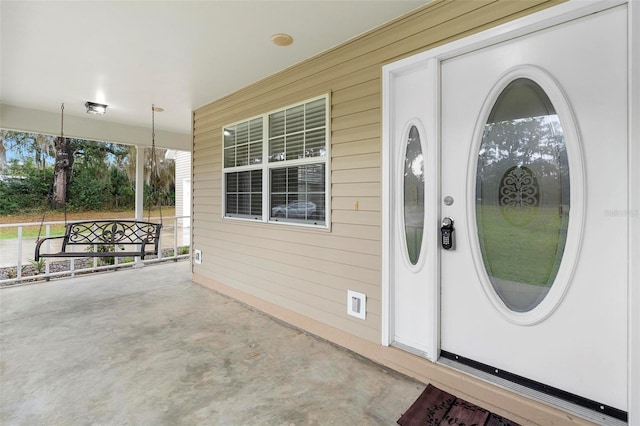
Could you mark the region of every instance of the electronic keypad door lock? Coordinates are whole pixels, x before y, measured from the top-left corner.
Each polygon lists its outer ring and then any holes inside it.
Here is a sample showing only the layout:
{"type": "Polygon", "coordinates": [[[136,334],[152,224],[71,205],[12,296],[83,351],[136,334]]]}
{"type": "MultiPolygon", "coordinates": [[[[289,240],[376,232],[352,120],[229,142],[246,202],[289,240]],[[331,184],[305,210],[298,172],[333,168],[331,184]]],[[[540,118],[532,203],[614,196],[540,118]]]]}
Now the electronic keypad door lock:
{"type": "Polygon", "coordinates": [[[443,249],[448,250],[452,249],[454,246],[454,240],[453,236],[454,226],[453,228],[454,221],[450,217],[446,217],[442,219],[441,230],[441,244],[443,249]]]}

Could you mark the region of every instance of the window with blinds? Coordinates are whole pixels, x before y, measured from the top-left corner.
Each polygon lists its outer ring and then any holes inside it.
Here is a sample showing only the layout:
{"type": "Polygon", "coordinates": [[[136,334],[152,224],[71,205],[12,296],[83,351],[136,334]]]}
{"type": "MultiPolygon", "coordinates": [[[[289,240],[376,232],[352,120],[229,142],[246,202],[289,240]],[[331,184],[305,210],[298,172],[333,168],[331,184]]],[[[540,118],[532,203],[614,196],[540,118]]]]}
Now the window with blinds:
{"type": "Polygon", "coordinates": [[[242,122],[232,126],[225,127],[223,132],[224,140],[224,167],[226,168],[253,165],[262,163],[263,127],[263,118],[259,118],[248,121],[242,122]]]}
{"type": "Polygon", "coordinates": [[[326,99],[321,99],[273,113],[269,115],[269,161],[271,162],[295,160],[326,156],[326,99]]]}
{"type": "Polygon", "coordinates": [[[263,215],[262,210],[262,170],[261,166],[263,158],[263,118],[261,117],[224,127],[223,132],[223,163],[225,186],[225,216],[230,217],[250,218],[256,220],[261,219],[263,215]]]}
{"type": "Polygon", "coordinates": [[[266,222],[291,223],[326,227],[328,222],[326,212],[328,196],[327,191],[328,125],[328,95],[266,114],[262,116],[224,127],[223,132],[224,145],[225,217],[259,220],[266,222]]]}

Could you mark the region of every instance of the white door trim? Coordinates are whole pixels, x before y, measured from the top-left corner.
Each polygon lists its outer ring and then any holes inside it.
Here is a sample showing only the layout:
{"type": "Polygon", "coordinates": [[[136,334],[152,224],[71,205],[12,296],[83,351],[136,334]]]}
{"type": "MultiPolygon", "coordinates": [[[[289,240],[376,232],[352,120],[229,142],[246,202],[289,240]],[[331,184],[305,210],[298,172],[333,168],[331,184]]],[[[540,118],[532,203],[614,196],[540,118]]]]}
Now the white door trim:
{"type": "Polygon", "coordinates": [[[640,424],[640,262],[636,261],[640,258],[640,118],[640,63],[640,4],[631,0],[628,5],[629,24],[628,29],[628,46],[629,50],[628,71],[629,103],[628,107],[629,139],[629,218],[629,257],[628,261],[629,273],[629,305],[628,318],[629,344],[628,367],[629,387],[628,391],[629,403],[629,424],[640,424]]]}
{"type": "MultiPolygon", "coordinates": [[[[628,32],[628,77],[629,97],[628,104],[629,200],[627,218],[629,227],[628,292],[628,349],[628,424],[640,424],[640,262],[636,262],[640,257],[640,145],[640,98],[640,68],[640,38],[635,34],[640,32],[640,6],[638,2],[622,0],[573,0],[479,33],[384,66],[382,70],[382,116],[382,302],[382,324],[381,343],[387,347],[390,343],[391,312],[390,265],[390,153],[391,140],[390,127],[393,113],[390,109],[390,84],[394,74],[413,66],[435,60],[438,70],[440,61],[466,53],[617,6],[627,4],[629,21],[628,32]]],[[[433,335],[437,337],[434,347],[439,354],[439,262],[431,266],[434,270],[438,285],[432,287],[436,316],[433,323],[433,335]]],[[[437,117],[436,141],[440,141],[439,108],[435,108],[437,117]]],[[[435,73],[434,88],[439,88],[439,73],[435,73]]],[[[436,93],[433,99],[439,99],[441,93],[436,93]]]]}

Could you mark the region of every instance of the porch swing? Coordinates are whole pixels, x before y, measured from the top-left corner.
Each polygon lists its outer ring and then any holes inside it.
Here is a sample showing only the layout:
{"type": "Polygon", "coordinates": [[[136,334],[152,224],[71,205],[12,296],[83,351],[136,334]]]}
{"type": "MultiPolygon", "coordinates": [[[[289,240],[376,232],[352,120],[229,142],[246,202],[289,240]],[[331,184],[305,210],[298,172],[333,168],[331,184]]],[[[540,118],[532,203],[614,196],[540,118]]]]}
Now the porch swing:
{"type": "MultiPolygon", "coordinates": [[[[44,212],[43,214],[36,242],[34,261],[38,261],[42,258],[116,257],[140,257],[143,261],[147,255],[158,255],[160,235],[162,224],[162,212],[160,202],[160,223],[151,223],[151,201],[157,200],[157,187],[155,133],[155,111],[161,112],[161,108],[152,105],[152,139],[151,162],[151,198],[148,204],[148,216],[147,221],[128,220],[98,220],[67,223],[66,202],[64,209],[65,235],[41,238],[41,232],[45,217],[44,212]],[[41,252],[43,243],[54,240],[62,240],[60,252],[41,252]]],[[[61,140],[64,140],[64,102],[61,106],[61,140]]]]}

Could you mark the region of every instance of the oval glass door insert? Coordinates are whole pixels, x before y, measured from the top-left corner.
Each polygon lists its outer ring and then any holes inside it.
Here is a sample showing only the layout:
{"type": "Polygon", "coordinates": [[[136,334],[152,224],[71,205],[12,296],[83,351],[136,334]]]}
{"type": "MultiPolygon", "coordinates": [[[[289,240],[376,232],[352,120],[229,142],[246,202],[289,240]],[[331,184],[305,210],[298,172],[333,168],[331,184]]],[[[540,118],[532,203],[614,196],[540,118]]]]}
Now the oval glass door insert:
{"type": "Polygon", "coordinates": [[[557,113],[549,98],[541,87],[531,79],[520,78],[513,81],[500,93],[485,125],[478,157],[476,181],[476,219],[479,241],[485,268],[495,292],[509,309],[516,312],[529,312],[544,299],[555,280],[565,248],[570,209],[569,172],[564,135],[557,113]]]}
{"type": "Polygon", "coordinates": [[[403,182],[404,202],[404,214],[405,236],[408,257],[411,264],[416,265],[420,256],[423,236],[424,224],[424,196],[425,192],[424,171],[424,161],[419,132],[414,124],[409,130],[404,162],[404,178],[403,182]]]}

